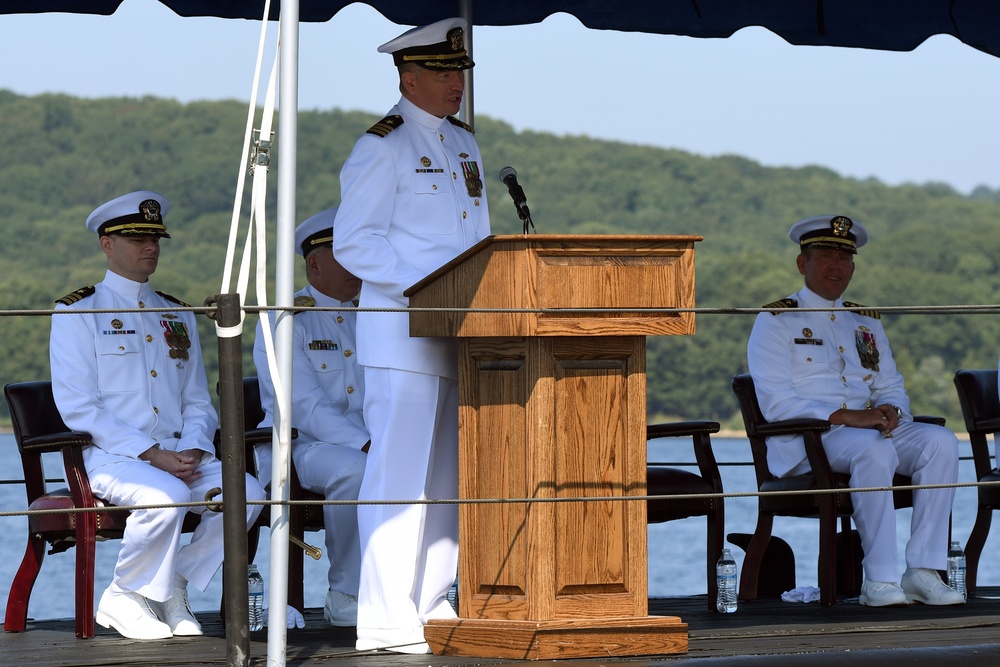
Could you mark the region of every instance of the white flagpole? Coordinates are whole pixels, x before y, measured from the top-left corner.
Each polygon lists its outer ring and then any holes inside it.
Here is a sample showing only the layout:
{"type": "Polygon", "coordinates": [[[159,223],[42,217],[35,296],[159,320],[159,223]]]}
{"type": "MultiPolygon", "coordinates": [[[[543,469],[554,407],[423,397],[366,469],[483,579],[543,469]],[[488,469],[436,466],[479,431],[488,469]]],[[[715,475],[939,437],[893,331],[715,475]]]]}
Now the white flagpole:
{"type": "MultiPolygon", "coordinates": [[[[275,306],[292,306],[294,290],[294,235],[296,211],[299,4],[298,0],[285,0],[281,5],[279,24],[279,80],[278,171],[275,306]]],[[[285,667],[287,634],[285,611],[287,607],[287,583],[289,540],[289,507],[271,506],[271,519],[269,619],[267,649],[267,666],[285,667]]],[[[275,343],[277,365],[286,399],[275,403],[291,406],[293,318],[286,311],[276,318],[275,343]]],[[[273,450],[271,497],[284,500],[289,498],[288,480],[290,467],[288,447],[283,451],[275,446],[273,450]]],[[[290,442],[291,418],[283,411],[275,411],[275,428],[285,442],[290,442]]]]}

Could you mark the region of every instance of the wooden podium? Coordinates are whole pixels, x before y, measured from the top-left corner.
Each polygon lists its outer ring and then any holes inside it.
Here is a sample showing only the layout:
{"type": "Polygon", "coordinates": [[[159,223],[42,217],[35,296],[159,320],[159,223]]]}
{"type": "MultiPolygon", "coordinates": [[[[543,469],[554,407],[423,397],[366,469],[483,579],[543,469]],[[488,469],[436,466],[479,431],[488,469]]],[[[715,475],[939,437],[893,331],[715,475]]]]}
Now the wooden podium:
{"type": "Polygon", "coordinates": [[[646,501],[611,500],[544,502],[556,498],[619,497],[646,494],[645,336],[694,334],[694,313],[645,312],[641,309],[694,307],[694,244],[700,236],[514,235],[489,237],[407,290],[411,308],[470,308],[494,312],[410,312],[410,335],[459,337],[459,498],[464,499],[539,499],[543,501],[460,505],[459,619],[430,621],[425,628],[425,638],[435,654],[524,659],[603,657],[687,652],[687,626],[680,618],[648,616],[646,501]]]}

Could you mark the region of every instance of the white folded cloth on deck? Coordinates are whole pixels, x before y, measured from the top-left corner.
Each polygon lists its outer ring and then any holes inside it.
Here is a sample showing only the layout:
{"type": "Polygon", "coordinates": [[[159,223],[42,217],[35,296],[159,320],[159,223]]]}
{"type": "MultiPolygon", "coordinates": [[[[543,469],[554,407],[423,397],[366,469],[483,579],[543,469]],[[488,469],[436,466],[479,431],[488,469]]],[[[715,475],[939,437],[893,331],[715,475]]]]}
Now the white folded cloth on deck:
{"type": "Polygon", "coordinates": [[[820,598],[820,589],[815,587],[806,586],[802,587],[798,587],[792,590],[782,593],[781,599],[786,602],[802,602],[806,603],[818,601],[820,598]]]}

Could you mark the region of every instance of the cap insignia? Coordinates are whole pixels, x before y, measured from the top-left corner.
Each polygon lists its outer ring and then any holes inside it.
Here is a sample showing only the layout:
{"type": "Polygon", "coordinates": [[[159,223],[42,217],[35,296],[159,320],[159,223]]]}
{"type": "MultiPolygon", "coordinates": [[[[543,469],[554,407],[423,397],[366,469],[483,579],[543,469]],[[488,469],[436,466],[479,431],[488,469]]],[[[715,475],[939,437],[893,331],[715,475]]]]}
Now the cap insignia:
{"type": "Polygon", "coordinates": [[[143,201],[139,206],[139,212],[143,214],[144,218],[148,221],[152,221],[159,222],[161,219],[161,208],[158,201],[151,199],[143,201]]]}
{"type": "Polygon", "coordinates": [[[851,228],[853,225],[853,221],[849,218],[845,216],[836,216],[831,219],[831,226],[833,234],[838,237],[846,238],[849,233],[851,228]]]}
{"type": "Polygon", "coordinates": [[[464,36],[462,28],[456,27],[449,31],[447,35],[447,38],[451,45],[452,51],[460,51],[464,50],[464,36]]]}

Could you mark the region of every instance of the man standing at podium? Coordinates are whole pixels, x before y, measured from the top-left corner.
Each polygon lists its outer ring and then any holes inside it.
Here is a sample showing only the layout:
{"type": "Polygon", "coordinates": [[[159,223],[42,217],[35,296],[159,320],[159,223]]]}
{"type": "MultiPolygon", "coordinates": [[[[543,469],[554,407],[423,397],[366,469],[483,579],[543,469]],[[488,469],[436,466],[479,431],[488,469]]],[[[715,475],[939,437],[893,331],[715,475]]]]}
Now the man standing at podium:
{"type": "MultiPolygon", "coordinates": [[[[360,308],[400,310],[408,306],[407,288],[489,235],[490,229],[480,152],[471,127],[452,117],[459,111],[464,89],[464,70],[474,66],[464,46],[465,20],[454,18],[415,28],[379,47],[379,52],[391,54],[399,74],[400,101],[357,142],[341,173],[342,202],[336,220],[335,254],[345,268],[362,280],[360,308]]],[[[358,359],[364,368],[366,391],[363,415],[372,438],[359,501],[457,498],[458,391],[456,342],[447,338],[410,338],[407,312],[361,312],[357,319],[358,359]]],[[[456,576],[458,553],[458,514],[456,505],[359,505],[358,516],[362,561],[358,608],[357,650],[384,649],[405,653],[429,653],[422,627],[429,620],[456,617],[446,596],[456,576]]]]}

